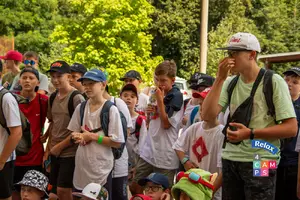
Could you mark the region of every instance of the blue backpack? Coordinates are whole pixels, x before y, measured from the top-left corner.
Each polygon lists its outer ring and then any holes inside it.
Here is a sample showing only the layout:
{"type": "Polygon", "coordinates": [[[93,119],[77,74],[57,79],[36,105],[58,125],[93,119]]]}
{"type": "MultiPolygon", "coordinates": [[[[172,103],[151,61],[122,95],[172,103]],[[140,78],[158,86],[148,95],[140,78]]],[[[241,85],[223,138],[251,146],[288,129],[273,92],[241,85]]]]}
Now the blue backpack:
{"type": "MultiPolygon", "coordinates": [[[[109,121],[109,113],[111,106],[116,106],[116,102],[115,99],[113,104],[111,101],[107,100],[104,104],[99,117],[100,117],[101,128],[100,128],[90,131],[95,133],[99,131],[103,130],[104,134],[108,137],[109,121]]],[[[124,137],[125,141],[124,143],[122,143],[120,148],[116,148],[112,147],[112,151],[114,156],[114,159],[118,159],[121,157],[124,150],[126,141],[127,139],[127,122],[125,117],[123,113],[119,111],[122,124],[123,132],[124,137]]],[[[83,122],[84,112],[86,105],[87,101],[85,101],[81,103],[80,108],[80,118],[81,126],[83,126],[83,122]]]]}

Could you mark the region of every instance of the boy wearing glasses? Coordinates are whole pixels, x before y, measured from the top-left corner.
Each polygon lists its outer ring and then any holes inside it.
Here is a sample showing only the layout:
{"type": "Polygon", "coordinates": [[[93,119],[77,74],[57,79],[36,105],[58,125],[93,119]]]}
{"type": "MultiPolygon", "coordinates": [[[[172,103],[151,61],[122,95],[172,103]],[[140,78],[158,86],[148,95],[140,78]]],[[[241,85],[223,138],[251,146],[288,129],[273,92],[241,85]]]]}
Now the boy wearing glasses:
{"type": "MultiPolygon", "coordinates": [[[[38,70],[38,54],[34,52],[30,51],[29,51],[24,54],[24,59],[23,64],[24,62],[25,67],[32,67],[38,70]]],[[[44,95],[48,93],[48,86],[49,84],[48,79],[46,75],[39,72],[39,76],[40,84],[37,91],[40,94],[44,95]]],[[[14,92],[18,92],[21,91],[21,87],[19,82],[20,78],[20,74],[17,74],[14,78],[10,88],[10,90],[14,92]]]]}
{"type": "Polygon", "coordinates": [[[158,173],[152,173],[147,177],[139,180],[138,183],[139,185],[143,187],[145,195],[150,197],[153,200],[169,200],[170,198],[169,184],[168,177],[162,174],[158,173]]]}

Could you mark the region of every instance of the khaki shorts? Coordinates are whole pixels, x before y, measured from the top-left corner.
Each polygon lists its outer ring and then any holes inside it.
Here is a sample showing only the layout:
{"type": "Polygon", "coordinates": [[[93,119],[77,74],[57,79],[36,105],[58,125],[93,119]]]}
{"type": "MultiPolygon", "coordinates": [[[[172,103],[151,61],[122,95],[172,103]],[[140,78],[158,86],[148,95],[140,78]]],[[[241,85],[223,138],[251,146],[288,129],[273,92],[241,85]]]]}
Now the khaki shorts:
{"type": "Polygon", "coordinates": [[[141,158],[139,158],[139,159],[136,166],[136,173],[134,178],[133,181],[137,183],[140,179],[145,178],[152,173],[160,173],[165,175],[168,177],[170,188],[173,186],[174,182],[174,178],[176,171],[176,169],[173,170],[165,169],[158,168],[153,166],[141,158]]]}

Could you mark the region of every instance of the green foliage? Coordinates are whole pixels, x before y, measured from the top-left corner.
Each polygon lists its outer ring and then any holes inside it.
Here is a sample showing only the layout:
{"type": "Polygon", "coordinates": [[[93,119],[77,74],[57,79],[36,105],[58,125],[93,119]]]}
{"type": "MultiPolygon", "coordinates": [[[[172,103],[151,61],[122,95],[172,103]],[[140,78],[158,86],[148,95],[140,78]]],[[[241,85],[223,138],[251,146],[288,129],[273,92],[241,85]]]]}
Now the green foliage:
{"type": "Polygon", "coordinates": [[[29,50],[39,52],[45,52],[49,51],[49,42],[48,37],[54,27],[56,18],[57,0],[0,0],[0,31],[1,35],[14,36],[15,38],[15,49],[21,52],[24,52],[29,50]]]}
{"type": "Polygon", "coordinates": [[[151,60],[151,48],[152,36],[146,32],[151,22],[151,18],[147,17],[155,10],[146,0],[135,0],[131,1],[121,0],[70,0],[69,18],[64,20],[64,22],[57,26],[51,36],[51,41],[66,45],[61,55],[63,59],[69,62],[81,62],[89,68],[104,67],[109,75],[109,84],[113,93],[117,93],[117,88],[120,88],[122,83],[119,79],[122,76],[130,69],[134,69],[138,71],[143,75],[143,79],[148,82],[152,79],[153,68],[163,59],[159,56],[151,60]]]}

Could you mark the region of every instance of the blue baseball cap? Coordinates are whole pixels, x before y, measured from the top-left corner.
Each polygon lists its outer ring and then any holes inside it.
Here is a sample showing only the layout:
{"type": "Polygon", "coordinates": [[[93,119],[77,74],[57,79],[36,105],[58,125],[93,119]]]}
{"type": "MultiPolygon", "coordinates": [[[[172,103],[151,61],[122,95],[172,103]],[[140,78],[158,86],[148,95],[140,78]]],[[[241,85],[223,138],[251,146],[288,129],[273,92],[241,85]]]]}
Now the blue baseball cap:
{"type": "Polygon", "coordinates": [[[83,77],[80,78],[76,81],[81,82],[86,79],[91,80],[97,82],[105,82],[106,80],[105,74],[100,70],[98,69],[93,69],[91,70],[86,72],[83,76],[83,77]]]}
{"type": "Polygon", "coordinates": [[[146,178],[140,179],[138,182],[139,185],[141,186],[145,186],[147,182],[151,182],[158,185],[162,185],[164,189],[168,189],[169,187],[169,182],[167,176],[164,175],[159,173],[152,173],[146,178]]]}

